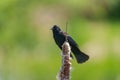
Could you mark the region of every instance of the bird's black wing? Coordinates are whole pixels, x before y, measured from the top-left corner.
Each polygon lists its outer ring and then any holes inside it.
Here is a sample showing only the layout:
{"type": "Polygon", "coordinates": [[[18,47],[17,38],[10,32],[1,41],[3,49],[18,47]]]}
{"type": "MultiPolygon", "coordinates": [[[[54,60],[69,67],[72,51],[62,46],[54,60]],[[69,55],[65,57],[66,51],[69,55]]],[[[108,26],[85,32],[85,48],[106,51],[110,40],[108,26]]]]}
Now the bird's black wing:
{"type": "Polygon", "coordinates": [[[68,41],[71,46],[75,46],[78,47],[78,44],[71,38],[73,37],[67,36],[68,41]]]}
{"type": "Polygon", "coordinates": [[[76,42],[69,36],[67,38],[69,43],[71,47],[71,51],[72,51],[76,58],[78,63],[82,63],[88,60],[89,58],[89,56],[82,52],[79,48],[76,42]]]}

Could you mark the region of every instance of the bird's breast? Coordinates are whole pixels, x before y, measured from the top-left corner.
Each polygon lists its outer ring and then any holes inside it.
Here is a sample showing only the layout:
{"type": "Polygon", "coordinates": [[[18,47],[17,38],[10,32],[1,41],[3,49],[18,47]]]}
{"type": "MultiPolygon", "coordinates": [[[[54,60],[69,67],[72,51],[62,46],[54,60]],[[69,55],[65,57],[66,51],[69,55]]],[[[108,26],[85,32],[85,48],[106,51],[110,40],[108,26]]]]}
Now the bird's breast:
{"type": "Polygon", "coordinates": [[[54,34],[54,38],[56,43],[59,47],[61,47],[65,40],[65,37],[62,35],[57,34],[55,36],[54,34]]]}

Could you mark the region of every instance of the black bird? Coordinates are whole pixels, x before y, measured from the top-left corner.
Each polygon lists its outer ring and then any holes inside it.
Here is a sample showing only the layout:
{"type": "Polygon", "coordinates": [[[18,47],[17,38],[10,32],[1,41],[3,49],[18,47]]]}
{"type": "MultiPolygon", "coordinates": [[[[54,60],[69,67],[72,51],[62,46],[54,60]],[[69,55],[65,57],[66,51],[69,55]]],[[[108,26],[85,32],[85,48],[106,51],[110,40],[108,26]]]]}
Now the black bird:
{"type": "Polygon", "coordinates": [[[54,25],[51,29],[53,33],[53,37],[56,43],[61,50],[62,48],[62,46],[66,39],[66,35],[67,35],[67,39],[71,47],[71,50],[76,58],[76,59],[78,63],[82,63],[88,60],[89,58],[89,56],[85,54],[81,51],[80,50],[78,47],[77,43],[71,38],[73,37],[71,37],[64,32],[56,25],[54,25]]]}

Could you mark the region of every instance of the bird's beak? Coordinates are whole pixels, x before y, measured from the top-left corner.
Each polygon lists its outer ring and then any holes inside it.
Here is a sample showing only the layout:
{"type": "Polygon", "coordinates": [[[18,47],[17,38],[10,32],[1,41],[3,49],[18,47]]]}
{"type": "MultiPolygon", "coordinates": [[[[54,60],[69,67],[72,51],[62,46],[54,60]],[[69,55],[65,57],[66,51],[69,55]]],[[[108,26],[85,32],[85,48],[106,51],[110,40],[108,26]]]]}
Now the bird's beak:
{"type": "Polygon", "coordinates": [[[50,28],[50,30],[53,30],[53,28],[50,28]]]}

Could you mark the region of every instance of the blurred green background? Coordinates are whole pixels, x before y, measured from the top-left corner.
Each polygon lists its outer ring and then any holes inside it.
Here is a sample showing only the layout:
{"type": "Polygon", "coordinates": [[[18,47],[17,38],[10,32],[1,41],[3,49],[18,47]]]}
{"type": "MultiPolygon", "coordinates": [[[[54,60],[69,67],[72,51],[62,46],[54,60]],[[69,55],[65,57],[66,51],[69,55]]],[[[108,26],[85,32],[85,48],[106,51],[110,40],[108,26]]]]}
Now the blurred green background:
{"type": "Polygon", "coordinates": [[[77,64],[76,59],[72,60],[71,80],[120,80],[120,23],[120,0],[63,0],[0,0],[0,80],[56,80],[56,76],[60,69],[61,63],[60,49],[57,47],[52,37],[52,33],[49,29],[55,24],[60,25],[61,29],[65,31],[65,25],[67,20],[69,22],[68,27],[68,32],[76,41],[80,47],[82,51],[90,56],[90,60],[83,64],[77,64]]]}

